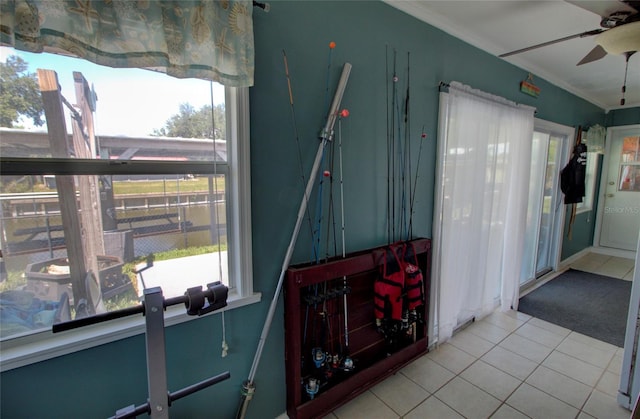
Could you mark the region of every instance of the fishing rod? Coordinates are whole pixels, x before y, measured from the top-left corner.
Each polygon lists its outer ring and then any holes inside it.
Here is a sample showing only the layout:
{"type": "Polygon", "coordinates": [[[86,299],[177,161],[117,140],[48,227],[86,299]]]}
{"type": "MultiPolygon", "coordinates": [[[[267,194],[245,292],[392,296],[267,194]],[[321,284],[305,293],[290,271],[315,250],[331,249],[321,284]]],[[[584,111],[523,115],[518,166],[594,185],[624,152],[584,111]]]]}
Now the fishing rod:
{"type": "MultiPolygon", "coordinates": [[[[333,257],[338,254],[337,246],[336,223],[335,209],[334,192],[334,181],[333,172],[335,156],[334,149],[334,143],[332,143],[330,148],[329,163],[330,170],[326,170],[323,172],[323,176],[329,179],[329,197],[325,244],[325,261],[327,261],[331,255],[330,252],[330,247],[331,239],[333,236],[333,257]]],[[[340,118],[338,121],[340,127],[340,118]]]]}
{"type": "MultiPolygon", "coordinates": [[[[320,263],[321,253],[321,239],[324,205],[323,203],[325,179],[328,178],[330,183],[329,221],[327,223],[327,233],[325,247],[327,253],[324,257],[328,258],[330,232],[329,228],[332,214],[333,198],[332,190],[333,186],[331,175],[331,171],[327,169],[326,152],[326,145],[323,149],[320,167],[323,175],[319,178],[316,203],[315,220],[313,226],[309,215],[310,229],[311,229],[312,259],[315,264],[320,263]]],[[[328,110],[329,104],[330,85],[332,56],[332,52],[336,45],[332,40],[329,45],[326,75],[324,108],[328,110]]],[[[313,292],[313,298],[314,319],[317,309],[317,299],[319,295],[319,283],[308,287],[309,292],[313,292]]],[[[312,359],[314,363],[323,362],[325,353],[316,346],[312,351],[312,359]]],[[[309,311],[312,304],[310,303],[306,305],[305,313],[304,334],[303,343],[306,343],[309,318],[309,311]]],[[[313,320],[311,334],[315,338],[316,332],[317,321],[313,320]]],[[[333,147],[331,147],[330,165],[331,169],[333,165],[333,147]]],[[[310,394],[314,394],[313,391],[317,392],[319,388],[315,387],[310,394]]],[[[304,363],[304,356],[301,361],[304,363]]],[[[324,329],[324,321],[322,326],[324,329]]]]}
{"type": "Polygon", "coordinates": [[[306,188],[298,212],[296,221],[284,259],[275,291],[265,321],[250,371],[247,379],[243,382],[240,405],[236,415],[237,419],[244,418],[250,401],[255,393],[255,386],[254,379],[271,326],[286,272],[290,263],[297,239],[299,231],[308,203],[308,197],[312,190],[318,173],[325,147],[333,138],[333,131],[344,92],[348,81],[352,66],[350,63],[345,63],[336,90],[325,124],[320,133],[320,142],[306,188]]]}
{"type": "MultiPolygon", "coordinates": [[[[346,258],[345,224],[344,205],[344,191],[343,168],[342,139],[342,133],[341,124],[342,118],[345,118],[349,116],[348,110],[343,109],[340,114],[341,118],[338,122],[338,138],[339,160],[340,188],[341,210],[341,228],[342,250],[342,259],[346,258]]],[[[343,278],[343,291],[344,331],[344,357],[342,363],[343,369],[346,371],[353,369],[353,361],[349,355],[349,336],[348,321],[347,282],[347,277],[346,274],[343,278]]]]}
{"type": "MultiPolygon", "coordinates": [[[[286,53],[283,49],[283,60],[288,90],[291,115],[294,131],[300,175],[303,187],[306,183],[302,160],[302,155],[300,145],[299,133],[296,116],[290,76],[286,53]]],[[[308,207],[307,207],[305,211],[308,223],[310,235],[312,239],[312,260],[317,260],[319,256],[315,244],[314,235],[315,235],[310,213],[308,207]]],[[[305,316],[304,342],[306,342],[309,311],[309,306],[307,306],[305,316]]],[[[305,198],[308,203],[309,197],[305,189],[305,198]]]]}
{"type": "Polygon", "coordinates": [[[428,137],[425,132],[424,125],[423,125],[421,134],[421,138],[416,165],[415,180],[414,182],[410,200],[410,208],[409,229],[409,233],[407,239],[408,241],[412,237],[413,233],[412,230],[413,212],[416,192],[419,173],[420,161],[424,140],[428,137]]]}
{"type": "MultiPolygon", "coordinates": [[[[350,372],[354,367],[353,361],[349,355],[348,306],[346,294],[350,292],[346,276],[331,281],[324,281],[308,288],[307,294],[303,297],[306,303],[305,312],[304,336],[301,353],[310,355],[311,362],[306,362],[304,356],[301,359],[301,366],[305,376],[301,383],[302,389],[311,401],[322,389],[336,379],[336,374],[350,372]],[[310,328],[311,346],[307,346],[307,331],[310,328]],[[344,332],[341,327],[340,313],[342,309],[344,332]],[[315,331],[319,326],[320,331],[318,335],[315,331]],[[310,327],[308,321],[313,321],[310,327]],[[313,315],[308,314],[312,311],[313,315]]],[[[337,177],[333,175],[336,163],[335,140],[331,145],[327,157],[329,170],[323,171],[322,176],[329,178],[330,182],[328,212],[326,230],[326,254],[325,263],[332,256],[338,256],[337,212],[335,208],[337,201],[334,197],[337,177]],[[333,240],[333,255],[330,251],[330,245],[333,240]]],[[[340,175],[342,250],[343,260],[346,256],[344,217],[344,201],[342,163],[341,159],[340,164],[340,175]]],[[[342,119],[348,117],[349,111],[344,109],[339,112],[338,126],[339,152],[341,154],[342,130],[342,119]]]]}
{"type": "Polygon", "coordinates": [[[410,52],[407,53],[406,82],[404,86],[406,92],[404,98],[400,98],[400,78],[398,74],[398,64],[397,49],[393,50],[392,63],[388,62],[390,54],[387,46],[386,55],[386,73],[387,83],[386,87],[387,97],[387,224],[388,244],[404,238],[409,233],[410,215],[406,214],[410,211],[411,196],[414,189],[411,177],[412,170],[411,166],[410,117],[410,52]]]}
{"type": "MultiPolygon", "coordinates": [[[[298,158],[299,168],[302,184],[305,185],[306,181],[302,161],[302,155],[300,147],[299,132],[297,125],[297,119],[296,117],[293,96],[286,53],[283,49],[283,59],[288,89],[291,114],[296,143],[298,158]]],[[[309,230],[312,237],[313,237],[313,227],[311,217],[307,208],[306,211],[306,215],[308,220],[309,230]]],[[[317,258],[317,254],[313,254],[313,259],[317,258]]],[[[307,202],[308,200],[308,196],[306,196],[307,202]]]]}
{"type": "Polygon", "coordinates": [[[390,159],[391,153],[390,149],[391,127],[389,115],[389,79],[389,59],[388,44],[385,47],[385,80],[386,102],[386,134],[387,176],[387,245],[391,244],[391,187],[390,180],[391,176],[390,172],[391,168],[391,164],[390,159]]]}
{"type": "Polygon", "coordinates": [[[395,182],[396,168],[394,155],[395,151],[395,129],[397,101],[397,84],[399,80],[396,72],[397,54],[396,50],[394,48],[393,55],[392,99],[391,114],[391,156],[390,154],[391,162],[391,187],[392,197],[391,201],[392,213],[391,220],[392,218],[392,235],[391,242],[396,241],[396,233],[395,229],[396,225],[396,216],[395,212],[396,206],[395,197],[396,187],[395,182]]]}
{"type": "MultiPolygon", "coordinates": [[[[321,232],[323,216],[323,206],[324,186],[325,178],[330,178],[330,171],[326,169],[325,152],[327,148],[323,149],[322,162],[321,164],[324,176],[320,177],[317,194],[315,229],[312,233],[312,244],[314,247],[315,263],[319,263],[319,259],[321,255],[321,232]]],[[[329,44],[328,62],[326,75],[325,98],[325,110],[329,105],[330,79],[332,60],[332,52],[336,45],[332,40],[329,44]]],[[[329,238],[327,236],[327,248],[329,238]]]]}
{"type": "Polygon", "coordinates": [[[388,162],[390,159],[391,193],[390,202],[392,223],[391,230],[391,242],[401,239],[408,229],[407,214],[407,200],[411,190],[410,147],[409,143],[410,121],[410,95],[409,72],[410,54],[407,55],[406,94],[404,98],[400,99],[400,79],[397,66],[397,52],[394,48],[393,58],[392,96],[391,101],[391,131],[388,148],[388,162]]]}
{"type": "Polygon", "coordinates": [[[403,172],[402,176],[403,180],[402,202],[403,212],[402,210],[403,224],[403,228],[406,228],[407,236],[409,229],[407,219],[407,206],[406,208],[407,195],[411,193],[412,189],[411,180],[411,165],[410,120],[410,52],[407,52],[407,80],[405,101],[404,114],[404,137],[403,172]],[[406,178],[408,178],[408,193],[407,190],[407,183],[406,178]]]}

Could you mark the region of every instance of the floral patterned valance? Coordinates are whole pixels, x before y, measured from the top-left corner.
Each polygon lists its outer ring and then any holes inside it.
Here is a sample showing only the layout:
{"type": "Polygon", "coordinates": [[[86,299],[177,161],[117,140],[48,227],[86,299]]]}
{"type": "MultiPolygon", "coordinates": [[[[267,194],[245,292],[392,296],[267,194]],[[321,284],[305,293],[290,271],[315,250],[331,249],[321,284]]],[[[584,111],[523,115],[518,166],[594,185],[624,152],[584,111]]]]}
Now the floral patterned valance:
{"type": "Polygon", "coordinates": [[[0,43],[31,52],[56,52],[69,53],[101,65],[119,68],[153,68],[179,78],[197,78],[213,80],[227,86],[245,87],[253,85],[254,56],[252,0],[182,0],[178,1],[128,0],[1,0],[0,5],[0,43]]]}

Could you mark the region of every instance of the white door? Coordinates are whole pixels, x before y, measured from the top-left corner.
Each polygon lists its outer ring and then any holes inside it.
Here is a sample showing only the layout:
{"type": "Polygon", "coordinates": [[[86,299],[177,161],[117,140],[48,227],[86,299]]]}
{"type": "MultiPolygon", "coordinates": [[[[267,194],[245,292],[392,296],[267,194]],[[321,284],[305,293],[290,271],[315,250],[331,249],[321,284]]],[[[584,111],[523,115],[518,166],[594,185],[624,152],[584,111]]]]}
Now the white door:
{"type": "Polygon", "coordinates": [[[570,140],[573,136],[573,128],[564,126],[541,120],[536,119],[535,123],[531,157],[531,169],[525,240],[520,281],[520,286],[534,280],[555,269],[558,257],[558,244],[561,232],[560,228],[564,207],[561,203],[561,195],[559,191],[559,174],[570,140]]]}
{"type": "Polygon", "coordinates": [[[635,251],[640,227],[640,125],[636,126],[610,128],[607,138],[608,148],[606,158],[608,163],[604,173],[600,196],[603,201],[601,207],[601,217],[599,246],[631,251],[635,251]]]}

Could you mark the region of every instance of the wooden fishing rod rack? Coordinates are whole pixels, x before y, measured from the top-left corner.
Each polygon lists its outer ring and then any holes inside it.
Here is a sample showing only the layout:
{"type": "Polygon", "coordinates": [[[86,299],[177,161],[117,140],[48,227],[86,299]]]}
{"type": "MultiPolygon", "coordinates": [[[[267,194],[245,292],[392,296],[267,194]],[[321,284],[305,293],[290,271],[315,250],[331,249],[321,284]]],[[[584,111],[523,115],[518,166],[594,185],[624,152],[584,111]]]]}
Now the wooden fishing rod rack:
{"type": "Polygon", "coordinates": [[[427,352],[428,340],[431,241],[427,239],[416,239],[409,242],[415,249],[418,265],[424,276],[424,304],[417,309],[420,321],[415,323],[414,339],[398,342],[392,347],[376,326],[374,310],[374,283],[381,273],[386,247],[380,247],[348,255],[344,258],[336,258],[324,263],[293,266],[287,270],[284,292],[285,312],[285,354],[288,416],[293,419],[321,417],[357,396],[427,352]],[[322,335],[322,344],[329,348],[337,348],[344,344],[345,336],[343,299],[347,295],[347,316],[348,354],[355,364],[352,369],[338,369],[314,395],[304,386],[314,369],[313,351],[319,344],[317,336],[322,335]],[[325,330],[320,334],[319,327],[309,324],[320,311],[325,330]],[[347,280],[345,289],[344,276],[347,280]]]}

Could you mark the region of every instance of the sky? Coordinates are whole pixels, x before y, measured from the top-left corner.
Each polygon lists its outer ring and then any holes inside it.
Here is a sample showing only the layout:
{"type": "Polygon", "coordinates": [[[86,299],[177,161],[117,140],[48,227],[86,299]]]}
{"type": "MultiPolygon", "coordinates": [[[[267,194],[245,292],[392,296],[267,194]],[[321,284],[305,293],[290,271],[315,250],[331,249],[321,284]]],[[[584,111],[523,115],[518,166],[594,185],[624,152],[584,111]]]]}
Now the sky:
{"type": "MultiPolygon", "coordinates": [[[[162,128],[170,117],[178,113],[180,104],[189,102],[196,110],[211,103],[211,85],[209,81],[194,79],[178,79],[153,71],[138,69],[115,69],[94,64],[87,61],[51,54],[34,54],[5,47],[0,47],[0,61],[5,62],[8,55],[18,55],[29,64],[29,72],[36,73],[38,68],[56,71],[63,96],[72,104],[76,102],[73,78],[73,71],[80,71],[91,86],[93,85],[98,98],[94,121],[95,128],[98,135],[148,136],[156,129],[162,128]]],[[[214,104],[224,103],[224,87],[214,82],[214,104]]],[[[47,130],[44,126],[32,128],[39,130],[47,130]]],[[[67,132],[71,132],[69,124],[67,132]]]]}

